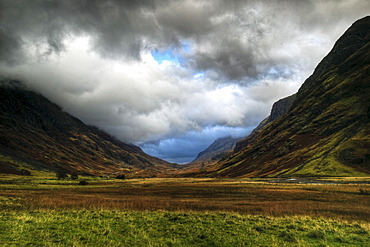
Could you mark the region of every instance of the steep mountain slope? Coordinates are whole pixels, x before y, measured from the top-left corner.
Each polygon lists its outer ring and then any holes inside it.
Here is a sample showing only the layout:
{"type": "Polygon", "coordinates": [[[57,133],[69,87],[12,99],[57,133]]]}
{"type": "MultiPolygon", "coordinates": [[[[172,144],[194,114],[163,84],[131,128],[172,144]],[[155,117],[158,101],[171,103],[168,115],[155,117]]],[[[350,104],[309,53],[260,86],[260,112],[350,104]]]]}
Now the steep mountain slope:
{"type": "Polygon", "coordinates": [[[175,165],[147,155],[139,148],[133,145],[128,145],[117,140],[106,133],[94,127],[87,126],[79,120],[62,111],[62,109],[41,95],[25,89],[19,82],[10,80],[2,80],[0,84],[0,173],[29,174],[31,169],[53,171],[64,170],[70,173],[97,175],[123,173],[132,176],[153,176],[172,171],[175,165]]]}
{"type": "Polygon", "coordinates": [[[292,103],[296,97],[296,94],[293,94],[274,103],[271,111],[270,115],[263,120],[248,136],[242,139],[240,138],[226,137],[217,139],[208,147],[204,151],[200,152],[196,158],[189,165],[194,168],[196,163],[202,162],[202,166],[203,170],[206,163],[211,164],[223,158],[234,150],[236,152],[242,149],[254,141],[260,131],[269,123],[280,117],[288,111],[292,103]]]}
{"type": "Polygon", "coordinates": [[[289,110],[293,102],[296,98],[296,94],[292,95],[279,100],[273,104],[270,115],[266,118],[245,138],[236,143],[235,150],[233,151],[237,152],[241,150],[248,145],[254,142],[258,135],[265,127],[269,123],[279,118],[289,110]]]}
{"type": "Polygon", "coordinates": [[[206,175],[210,172],[215,170],[215,163],[221,160],[225,160],[230,155],[234,152],[238,152],[246,146],[254,142],[258,135],[266,126],[269,123],[280,117],[288,111],[292,103],[296,97],[296,94],[293,94],[274,103],[269,116],[264,119],[247,137],[241,140],[238,138],[227,137],[218,139],[213,143],[206,149],[198,154],[197,158],[193,161],[187,165],[183,165],[183,169],[179,172],[184,176],[202,176],[206,175]]]}
{"type": "Polygon", "coordinates": [[[366,17],[355,22],[336,43],[331,51],[319,64],[312,75],[307,79],[299,90],[295,99],[288,113],[266,125],[257,135],[252,142],[239,148],[235,153],[219,163],[217,171],[212,174],[216,176],[239,177],[266,176],[353,176],[370,174],[370,21],[370,17],[366,17]]]}

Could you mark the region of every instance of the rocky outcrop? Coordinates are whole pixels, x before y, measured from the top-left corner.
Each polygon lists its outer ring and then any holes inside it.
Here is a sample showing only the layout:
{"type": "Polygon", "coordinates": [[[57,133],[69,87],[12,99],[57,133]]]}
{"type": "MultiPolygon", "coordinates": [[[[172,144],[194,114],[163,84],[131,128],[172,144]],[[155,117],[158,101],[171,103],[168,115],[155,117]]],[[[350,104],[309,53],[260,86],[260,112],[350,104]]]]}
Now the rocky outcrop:
{"type": "Polygon", "coordinates": [[[289,110],[292,104],[296,97],[296,93],[292,95],[287,97],[279,100],[273,104],[273,106],[270,115],[266,118],[245,138],[236,143],[235,147],[234,152],[238,152],[247,146],[253,143],[260,132],[267,124],[279,118],[289,110]]]}
{"type": "Polygon", "coordinates": [[[265,124],[267,124],[279,118],[284,114],[287,113],[291,106],[293,102],[296,98],[296,94],[294,94],[285,98],[281,99],[274,103],[272,108],[271,113],[268,118],[265,124]]]}

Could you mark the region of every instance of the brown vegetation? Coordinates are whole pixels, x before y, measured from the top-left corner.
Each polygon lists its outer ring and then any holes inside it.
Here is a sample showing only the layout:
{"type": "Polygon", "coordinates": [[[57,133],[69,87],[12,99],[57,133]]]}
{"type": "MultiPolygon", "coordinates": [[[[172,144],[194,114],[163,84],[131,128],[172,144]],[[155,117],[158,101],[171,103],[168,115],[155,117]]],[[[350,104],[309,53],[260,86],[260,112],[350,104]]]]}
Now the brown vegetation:
{"type": "Polygon", "coordinates": [[[370,221],[370,201],[368,196],[360,191],[369,191],[370,187],[368,184],[287,184],[257,183],[247,179],[233,179],[227,180],[205,179],[135,179],[114,182],[110,181],[104,182],[93,181],[84,187],[72,184],[39,184],[35,186],[2,184],[0,188],[0,196],[20,198],[22,202],[22,208],[34,210],[43,209],[102,209],[137,210],[196,211],[229,211],[244,214],[280,216],[302,215],[319,216],[336,219],[370,221]]]}

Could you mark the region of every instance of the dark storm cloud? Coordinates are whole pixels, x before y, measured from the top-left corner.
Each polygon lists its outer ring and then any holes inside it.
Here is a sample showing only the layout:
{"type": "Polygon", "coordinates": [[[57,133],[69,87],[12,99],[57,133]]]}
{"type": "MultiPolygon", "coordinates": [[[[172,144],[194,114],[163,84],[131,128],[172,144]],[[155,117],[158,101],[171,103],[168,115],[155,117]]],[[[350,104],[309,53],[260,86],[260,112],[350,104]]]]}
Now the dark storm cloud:
{"type": "Polygon", "coordinates": [[[65,49],[63,40],[69,36],[80,35],[88,35],[92,37],[92,49],[105,57],[119,59],[129,59],[140,60],[142,50],[153,46],[160,48],[175,44],[179,45],[184,38],[194,43],[194,53],[189,56],[189,67],[200,70],[210,70],[227,79],[237,80],[246,77],[256,77],[270,68],[278,65],[287,67],[294,63],[286,54],[270,55],[289,39],[297,39],[302,33],[302,29],[306,32],[314,31],[319,28],[331,28],[338,22],[344,19],[353,20],[362,13],[366,13],[364,1],[293,1],[289,0],[271,1],[161,1],[114,1],[88,0],[74,1],[70,0],[52,1],[17,1],[3,0],[1,4],[1,48],[2,61],[13,63],[22,61],[22,54],[33,44],[39,55],[47,56],[52,53],[59,53],[65,49]]]}
{"type": "Polygon", "coordinates": [[[206,143],[212,143],[214,138],[225,136],[235,128],[250,129],[267,116],[274,101],[294,93],[343,32],[356,20],[368,14],[370,7],[366,0],[340,0],[336,1],[306,0],[299,1],[291,0],[207,0],[203,1],[189,0],[33,0],[0,0],[0,74],[5,77],[16,77],[26,82],[28,86],[37,90],[86,123],[95,125],[108,131],[122,140],[139,144],[157,156],[183,160],[205,148],[206,143]],[[152,51],[169,55],[159,63],[154,60],[152,51]]]}
{"type": "MultiPolygon", "coordinates": [[[[154,35],[155,24],[147,18],[152,19],[151,14],[155,9],[155,5],[154,1],[103,1],[94,0],[78,1],[71,0],[49,1],[28,1],[22,0],[8,1],[6,0],[1,2],[1,16],[0,16],[2,31],[7,33],[6,39],[2,42],[11,43],[15,40],[27,42],[23,45],[19,45],[10,51],[14,56],[21,49],[29,49],[28,42],[35,45],[41,46],[45,53],[58,53],[64,49],[63,39],[75,35],[91,35],[93,38],[93,48],[105,56],[111,57],[126,56],[126,58],[139,59],[142,46],[142,40],[148,36],[154,35]]],[[[161,0],[161,5],[165,2],[161,0]]]]}

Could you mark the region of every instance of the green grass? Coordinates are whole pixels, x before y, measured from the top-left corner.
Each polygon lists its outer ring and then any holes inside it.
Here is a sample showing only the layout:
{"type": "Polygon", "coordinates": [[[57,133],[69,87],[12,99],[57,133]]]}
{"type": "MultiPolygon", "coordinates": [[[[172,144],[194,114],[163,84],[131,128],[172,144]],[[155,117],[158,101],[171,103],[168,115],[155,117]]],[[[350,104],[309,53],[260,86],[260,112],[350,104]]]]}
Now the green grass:
{"type": "Polygon", "coordinates": [[[370,242],[370,232],[369,225],[305,217],[283,217],[245,216],[232,213],[209,213],[163,212],[159,211],[153,212],[90,210],[85,210],[71,211],[6,211],[0,212],[0,245],[5,246],[368,246],[370,242]]]}

